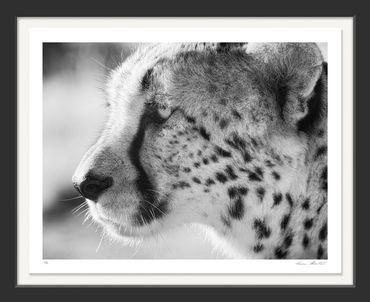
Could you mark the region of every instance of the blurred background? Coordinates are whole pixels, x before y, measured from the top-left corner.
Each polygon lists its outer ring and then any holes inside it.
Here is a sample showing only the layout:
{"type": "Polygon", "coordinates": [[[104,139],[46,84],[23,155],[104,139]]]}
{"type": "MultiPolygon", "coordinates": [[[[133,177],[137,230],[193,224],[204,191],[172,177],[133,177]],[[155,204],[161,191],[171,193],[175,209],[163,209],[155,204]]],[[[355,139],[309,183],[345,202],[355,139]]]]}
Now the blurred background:
{"type": "MultiPolygon", "coordinates": [[[[135,259],[152,258],[161,259],[182,258],[189,259],[224,258],[221,254],[214,250],[210,243],[204,239],[203,235],[193,229],[184,227],[160,236],[150,243],[139,247],[128,247],[112,242],[106,237],[102,237],[101,229],[90,221],[84,222],[85,218],[86,208],[80,206],[84,200],[80,198],[72,185],[71,180],[73,173],[84,153],[97,139],[102,128],[107,112],[102,87],[109,70],[114,68],[137,48],[139,44],[93,43],[44,43],[43,48],[43,231],[43,259],[135,259]]],[[[327,57],[327,43],[319,44],[325,58],[327,57]]]]}

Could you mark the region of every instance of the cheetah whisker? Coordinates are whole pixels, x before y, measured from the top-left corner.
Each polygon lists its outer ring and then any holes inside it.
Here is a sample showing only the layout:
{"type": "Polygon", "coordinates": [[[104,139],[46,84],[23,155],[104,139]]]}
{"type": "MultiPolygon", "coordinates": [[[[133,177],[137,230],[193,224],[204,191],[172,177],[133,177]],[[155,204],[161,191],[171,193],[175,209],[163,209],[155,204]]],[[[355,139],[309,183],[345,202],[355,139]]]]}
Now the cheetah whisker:
{"type": "Polygon", "coordinates": [[[100,62],[95,58],[94,57],[90,57],[90,60],[94,62],[108,71],[112,71],[113,70],[104,64],[100,62]]]}
{"type": "Polygon", "coordinates": [[[96,252],[97,254],[100,248],[105,235],[105,233],[103,230],[100,241],[96,250],[96,252]]]}
{"type": "MultiPolygon", "coordinates": [[[[159,211],[164,215],[165,215],[165,213],[157,207],[157,206],[150,202],[144,199],[141,199],[144,201],[155,208],[159,211]]],[[[154,217],[153,215],[153,219],[155,219],[155,215],[154,217]]],[[[152,214],[154,215],[154,213],[152,214]]]]}
{"type": "Polygon", "coordinates": [[[70,198],[59,200],[59,202],[70,201],[79,199],[84,198],[84,197],[80,195],[81,196],[78,196],[70,198]]]}
{"type": "Polygon", "coordinates": [[[71,211],[72,214],[76,214],[85,207],[88,206],[86,201],[82,203],[75,208],[71,211]]]}

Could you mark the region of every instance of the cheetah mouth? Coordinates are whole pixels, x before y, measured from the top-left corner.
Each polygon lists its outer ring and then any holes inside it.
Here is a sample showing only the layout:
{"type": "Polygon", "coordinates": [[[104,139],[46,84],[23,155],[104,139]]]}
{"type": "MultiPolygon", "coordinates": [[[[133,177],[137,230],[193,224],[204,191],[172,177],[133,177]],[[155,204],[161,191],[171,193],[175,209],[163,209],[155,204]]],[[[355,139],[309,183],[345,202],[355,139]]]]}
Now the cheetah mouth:
{"type": "Polygon", "coordinates": [[[89,212],[91,215],[92,219],[102,226],[109,234],[116,238],[120,239],[124,238],[139,239],[152,235],[159,224],[156,222],[167,214],[167,200],[159,203],[157,205],[145,203],[144,202],[140,203],[136,211],[128,216],[124,215],[119,219],[113,217],[108,214],[101,208],[97,207],[95,203],[89,203],[89,212]],[[121,219],[125,219],[122,222],[121,219]]]}
{"type": "Polygon", "coordinates": [[[94,218],[98,223],[102,225],[105,231],[114,238],[121,240],[129,239],[132,240],[138,240],[142,239],[147,236],[146,235],[147,233],[143,227],[139,228],[131,225],[132,224],[120,223],[116,222],[111,219],[102,217],[103,216],[98,216],[100,217],[94,218]]]}

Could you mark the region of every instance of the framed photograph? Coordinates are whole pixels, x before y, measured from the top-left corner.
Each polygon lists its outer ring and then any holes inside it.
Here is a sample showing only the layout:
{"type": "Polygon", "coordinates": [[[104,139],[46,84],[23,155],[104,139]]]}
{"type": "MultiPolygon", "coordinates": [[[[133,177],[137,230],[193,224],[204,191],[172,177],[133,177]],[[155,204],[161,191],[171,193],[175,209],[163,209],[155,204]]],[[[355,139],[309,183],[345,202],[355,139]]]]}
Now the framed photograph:
{"type": "Polygon", "coordinates": [[[18,168],[17,234],[17,285],[22,286],[337,286],[354,286],[353,116],[354,18],[17,18],[18,168]]]}

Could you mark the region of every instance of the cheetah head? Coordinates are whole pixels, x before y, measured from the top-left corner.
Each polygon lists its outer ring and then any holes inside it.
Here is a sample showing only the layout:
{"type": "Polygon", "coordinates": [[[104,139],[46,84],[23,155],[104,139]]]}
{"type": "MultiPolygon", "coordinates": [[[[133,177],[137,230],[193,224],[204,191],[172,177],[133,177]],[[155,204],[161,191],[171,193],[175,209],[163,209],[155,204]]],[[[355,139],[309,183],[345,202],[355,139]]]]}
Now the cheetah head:
{"type": "MultiPolygon", "coordinates": [[[[278,168],[286,165],[286,180],[280,186],[288,188],[294,180],[303,179],[305,172],[297,175],[297,169],[307,158],[309,137],[322,130],[319,126],[322,118],[311,115],[311,101],[315,96],[315,89],[323,72],[323,60],[320,52],[315,44],[272,43],[268,44],[177,44],[151,45],[140,48],[111,74],[106,87],[107,100],[110,112],[103,131],[96,143],[86,152],[73,177],[73,181],[78,191],[87,199],[92,216],[114,236],[121,238],[143,238],[164,230],[188,223],[206,224],[224,234],[226,227],[234,221],[242,221],[248,211],[253,211],[253,205],[244,203],[243,197],[256,190],[255,198],[257,203],[282,175],[278,168]],[[266,169],[277,167],[267,175],[266,169]]],[[[323,102],[320,106],[320,116],[325,115],[326,106],[323,102]]]]}

